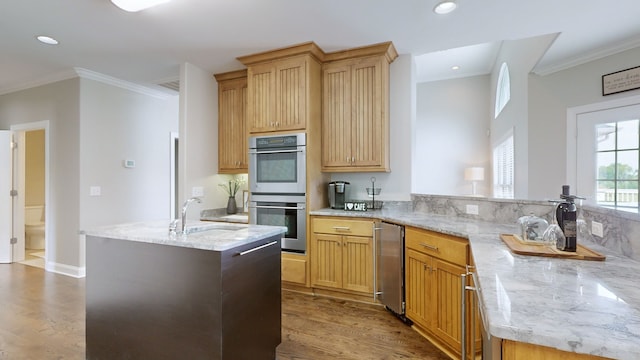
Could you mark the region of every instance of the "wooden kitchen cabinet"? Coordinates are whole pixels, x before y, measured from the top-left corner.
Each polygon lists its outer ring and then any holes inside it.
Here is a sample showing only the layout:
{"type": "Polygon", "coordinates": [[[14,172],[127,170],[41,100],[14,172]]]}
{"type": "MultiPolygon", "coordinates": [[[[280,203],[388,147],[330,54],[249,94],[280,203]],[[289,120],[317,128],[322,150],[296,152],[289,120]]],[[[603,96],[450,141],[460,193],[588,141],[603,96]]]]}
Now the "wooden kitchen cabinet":
{"type": "Polygon", "coordinates": [[[307,130],[308,122],[320,117],[321,61],[324,53],[312,42],[290,47],[237,58],[248,67],[247,72],[248,81],[247,106],[248,127],[250,133],[261,133],[297,130],[307,130]]]}
{"type": "Polygon", "coordinates": [[[321,217],[323,218],[313,218],[312,222],[311,257],[311,287],[320,287],[350,291],[369,295],[373,293],[373,222],[369,221],[331,218],[321,217]]]}
{"type": "Polygon", "coordinates": [[[353,172],[390,171],[389,156],[389,65],[398,56],[391,42],[327,54],[323,69],[323,95],[322,104],[323,108],[322,125],[322,170],[329,172],[353,172]]]}
{"type": "Polygon", "coordinates": [[[574,353],[538,345],[508,340],[502,340],[502,360],[516,360],[520,359],[537,360],[559,359],[566,360],[596,360],[607,359],[602,357],[594,355],[574,353]]]}
{"type": "MultiPolygon", "coordinates": [[[[463,293],[461,289],[461,275],[466,273],[466,266],[469,260],[468,241],[457,237],[409,227],[405,229],[406,316],[414,322],[414,326],[431,341],[454,358],[460,358],[462,334],[461,323],[461,308],[462,296],[466,296],[469,303],[473,294],[469,292],[463,293]]],[[[476,350],[480,351],[481,347],[480,324],[477,320],[475,329],[467,328],[467,339],[471,339],[475,330],[476,350]]],[[[466,348],[471,349],[470,343],[466,348]]]]}
{"type": "Polygon", "coordinates": [[[228,174],[248,173],[248,139],[246,109],[247,103],[247,70],[238,71],[214,75],[218,83],[218,172],[228,174]]]}
{"type": "Polygon", "coordinates": [[[308,275],[307,256],[303,254],[296,254],[283,252],[281,258],[281,277],[282,281],[304,286],[308,286],[308,275]]]}

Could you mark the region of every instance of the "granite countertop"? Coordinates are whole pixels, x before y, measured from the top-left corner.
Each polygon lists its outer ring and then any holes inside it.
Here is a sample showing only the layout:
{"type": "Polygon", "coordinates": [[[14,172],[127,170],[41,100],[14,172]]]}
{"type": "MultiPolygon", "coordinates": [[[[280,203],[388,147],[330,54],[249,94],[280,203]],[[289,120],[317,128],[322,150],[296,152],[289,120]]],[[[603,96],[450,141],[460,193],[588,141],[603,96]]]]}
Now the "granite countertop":
{"type": "Polygon", "coordinates": [[[475,220],[468,218],[421,213],[399,210],[378,210],[363,212],[348,212],[340,210],[323,209],[311,211],[311,215],[361,217],[372,218],[468,238],[475,263],[486,327],[491,335],[500,338],[545,346],[567,351],[618,359],[640,359],[640,289],[637,285],[637,275],[640,271],[640,263],[593,243],[579,240],[580,243],[606,256],[606,261],[589,261],[518,255],[512,253],[499,237],[499,233],[514,233],[518,230],[516,224],[502,224],[475,220]]]}
{"type": "Polygon", "coordinates": [[[222,251],[257,241],[268,237],[285,233],[287,228],[276,226],[253,225],[230,223],[204,222],[187,222],[187,229],[188,235],[184,237],[180,235],[170,237],[168,231],[170,221],[145,222],[122,224],[101,227],[85,231],[85,235],[92,236],[159,244],[193,248],[216,251],[222,251]]]}

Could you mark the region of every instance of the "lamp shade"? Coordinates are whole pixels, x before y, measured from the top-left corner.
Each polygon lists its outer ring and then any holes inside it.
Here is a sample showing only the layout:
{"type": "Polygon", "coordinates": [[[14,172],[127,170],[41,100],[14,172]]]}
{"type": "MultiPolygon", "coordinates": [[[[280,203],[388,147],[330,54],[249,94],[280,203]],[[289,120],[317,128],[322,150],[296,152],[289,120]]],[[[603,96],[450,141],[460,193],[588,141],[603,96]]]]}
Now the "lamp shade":
{"type": "Polygon", "coordinates": [[[480,181],[484,180],[484,168],[482,167],[470,167],[465,169],[464,174],[464,179],[467,181],[480,181]]]}

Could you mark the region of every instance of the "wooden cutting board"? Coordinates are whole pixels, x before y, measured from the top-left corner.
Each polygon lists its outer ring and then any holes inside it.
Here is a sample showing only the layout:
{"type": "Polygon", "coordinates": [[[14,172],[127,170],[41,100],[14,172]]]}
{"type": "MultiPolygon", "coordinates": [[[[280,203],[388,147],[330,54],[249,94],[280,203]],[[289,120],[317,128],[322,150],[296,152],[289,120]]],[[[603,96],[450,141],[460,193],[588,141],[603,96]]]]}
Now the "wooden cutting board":
{"type": "Polygon", "coordinates": [[[516,254],[536,256],[550,257],[597,261],[603,261],[607,258],[605,256],[582,245],[578,244],[576,252],[568,252],[559,250],[552,246],[548,246],[530,245],[520,241],[517,237],[512,234],[501,234],[500,237],[505,244],[509,247],[512,252],[516,254]]]}

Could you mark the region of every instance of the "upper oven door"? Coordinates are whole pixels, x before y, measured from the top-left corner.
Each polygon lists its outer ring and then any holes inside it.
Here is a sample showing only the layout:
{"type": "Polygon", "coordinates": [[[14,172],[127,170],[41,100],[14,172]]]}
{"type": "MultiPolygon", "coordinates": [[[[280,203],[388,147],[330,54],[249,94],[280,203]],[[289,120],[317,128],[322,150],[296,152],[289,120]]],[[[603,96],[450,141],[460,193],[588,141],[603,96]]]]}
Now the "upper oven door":
{"type": "Polygon", "coordinates": [[[249,162],[250,192],[256,193],[306,194],[306,148],[304,144],[304,134],[290,135],[263,137],[255,137],[250,139],[249,162]],[[302,141],[293,142],[298,139],[302,135],[302,141]]]}

